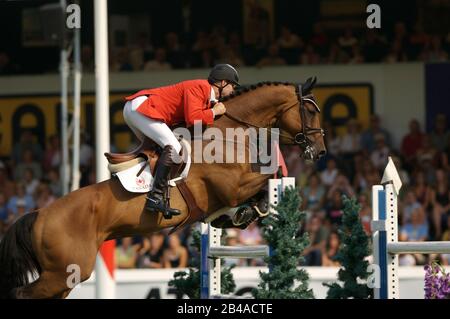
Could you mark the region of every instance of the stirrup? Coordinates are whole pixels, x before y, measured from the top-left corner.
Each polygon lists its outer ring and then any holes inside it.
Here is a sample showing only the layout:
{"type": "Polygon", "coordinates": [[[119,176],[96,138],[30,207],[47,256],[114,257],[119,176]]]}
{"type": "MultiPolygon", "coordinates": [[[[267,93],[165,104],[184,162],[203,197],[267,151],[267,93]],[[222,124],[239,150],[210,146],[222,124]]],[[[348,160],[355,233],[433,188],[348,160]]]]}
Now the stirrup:
{"type": "Polygon", "coordinates": [[[181,214],[181,212],[177,209],[171,208],[169,207],[165,207],[167,208],[163,211],[162,211],[164,219],[172,219],[173,216],[177,216],[181,214]]]}
{"type": "Polygon", "coordinates": [[[166,219],[170,219],[174,216],[178,216],[182,213],[177,209],[172,208],[165,202],[163,198],[159,199],[155,199],[154,197],[149,197],[147,194],[146,199],[145,210],[147,210],[153,213],[163,212],[162,213],[164,218],[166,219]]]}

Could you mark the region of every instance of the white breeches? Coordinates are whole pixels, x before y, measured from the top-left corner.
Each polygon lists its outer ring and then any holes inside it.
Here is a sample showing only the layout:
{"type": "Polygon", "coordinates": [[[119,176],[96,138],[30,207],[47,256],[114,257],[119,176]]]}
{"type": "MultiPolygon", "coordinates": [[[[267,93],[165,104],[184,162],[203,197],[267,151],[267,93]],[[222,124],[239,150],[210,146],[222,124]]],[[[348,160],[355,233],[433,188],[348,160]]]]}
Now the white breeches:
{"type": "Polygon", "coordinates": [[[149,97],[141,96],[129,101],[127,101],[124,107],[123,113],[124,119],[127,124],[132,130],[138,138],[139,140],[143,141],[145,135],[146,136],[151,139],[163,148],[168,145],[173,146],[178,155],[182,149],[181,145],[169,127],[164,122],[147,117],[135,110],[149,97]]]}

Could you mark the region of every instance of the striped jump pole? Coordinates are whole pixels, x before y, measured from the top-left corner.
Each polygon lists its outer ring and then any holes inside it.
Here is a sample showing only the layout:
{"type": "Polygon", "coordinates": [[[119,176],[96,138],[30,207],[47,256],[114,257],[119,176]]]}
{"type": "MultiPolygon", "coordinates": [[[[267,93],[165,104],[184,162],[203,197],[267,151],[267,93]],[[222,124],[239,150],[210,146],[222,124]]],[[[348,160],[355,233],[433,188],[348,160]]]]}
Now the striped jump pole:
{"type": "Polygon", "coordinates": [[[97,258],[95,270],[96,285],[95,290],[97,299],[115,299],[116,297],[115,293],[116,289],[115,274],[115,240],[110,240],[103,243],[100,248],[97,258]]]}
{"type": "Polygon", "coordinates": [[[450,253],[450,242],[398,242],[398,211],[397,198],[401,185],[400,178],[391,158],[390,158],[382,179],[382,185],[374,185],[372,188],[372,208],[373,220],[371,226],[373,234],[373,260],[374,264],[379,266],[380,273],[379,287],[374,287],[374,297],[377,299],[399,299],[398,255],[406,253],[420,253],[424,254],[437,253],[450,253]]]}

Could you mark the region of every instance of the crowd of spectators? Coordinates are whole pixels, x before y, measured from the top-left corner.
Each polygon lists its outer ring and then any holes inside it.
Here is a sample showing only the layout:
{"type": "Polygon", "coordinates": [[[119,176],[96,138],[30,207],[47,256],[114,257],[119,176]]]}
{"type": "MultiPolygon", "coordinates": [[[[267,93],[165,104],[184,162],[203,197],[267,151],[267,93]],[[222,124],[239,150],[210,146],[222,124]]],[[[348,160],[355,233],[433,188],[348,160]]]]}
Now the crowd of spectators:
{"type": "MultiPolygon", "coordinates": [[[[305,35],[296,34],[288,26],[282,26],[273,42],[245,44],[241,32],[229,31],[223,26],[218,25],[207,31],[199,31],[192,37],[181,36],[174,32],[168,32],[162,41],[156,42],[146,33],[139,34],[135,43],[111,49],[110,55],[110,71],[117,72],[146,71],[145,72],[192,68],[208,68],[218,63],[229,63],[237,67],[248,66],[260,67],[286,65],[337,64],[382,63],[396,63],[412,61],[435,62],[448,61],[450,52],[450,34],[429,34],[418,24],[409,30],[403,22],[396,22],[392,30],[358,29],[346,28],[342,31],[332,32],[323,28],[321,23],[315,23],[311,34],[305,35]]],[[[5,51],[0,51],[0,75],[28,73],[20,67],[20,61],[16,61],[5,51]]],[[[94,72],[94,52],[91,44],[82,45],[81,59],[84,73],[94,72]]],[[[46,72],[58,72],[56,68],[46,72]]]]}
{"type": "MultiPolygon", "coordinates": [[[[450,240],[450,132],[445,115],[440,114],[436,117],[433,129],[425,133],[417,120],[410,120],[409,132],[405,134],[398,149],[392,145],[390,133],[383,127],[380,117],[373,115],[366,130],[354,119],[348,121],[345,134],[337,135],[333,126],[328,123],[323,124],[326,134],[327,156],[314,165],[307,165],[298,158],[298,149],[290,146],[283,149],[290,175],[296,177],[302,199],[302,210],[306,212],[306,220],[299,228],[299,234],[305,232],[309,234],[310,244],[304,253],[306,266],[329,266],[338,265],[335,257],[340,244],[337,230],[340,225],[343,212],[342,195],[357,198],[361,208],[360,215],[364,229],[370,236],[371,206],[371,186],[379,183],[389,155],[393,157],[402,179],[403,187],[399,197],[399,239],[405,241],[450,240]]],[[[41,146],[29,130],[22,134],[20,143],[15,145],[10,158],[0,162],[0,239],[12,223],[29,211],[45,207],[62,195],[60,172],[61,158],[60,143],[57,136],[49,137],[45,147],[41,146]]],[[[169,236],[166,231],[144,237],[126,238],[119,241],[116,249],[117,265],[121,268],[164,268],[185,267],[191,264],[192,259],[198,258],[198,253],[191,245],[193,228],[188,228],[169,236]]],[[[253,245],[264,244],[258,223],[253,223],[245,230],[231,229],[226,231],[226,242],[230,245],[253,245]]],[[[83,133],[80,155],[82,177],[81,186],[92,184],[95,180],[93,149],[88,136],[83,133]]],[[[405,265],[423,264],[427,261],[425,255],[406,255],[401,257],[401,263],[405,265]]],[[[227,259],[226,264],[235,263],[240,266],[254,266],[263,265],[262,260],[256,259],[243,260],[227,259]]],[[[441,255],[443,264],[450,264],[450,255],[441,255]]]]}
{"type": "MultiPolygon", "coordinates": [[[[296,157],[295,152],[290,152],[286,162],[293,175],[297,177],[303,201],[302,206],[307,215],[306,223],[301,228],[310,235],[311,244],[306,253],[306,265],[331,265],[335,263],[333,259],[339,239],[334,235],[341,224],[343,209],[342,195],[356,198],[361,208],[360,215],[364,230],[370,236],[371,208],[371,187],[379,184],[389,156],[393,158],[403,183],[399,198],[399,241],[425,241],[429,240],[448,241],[450,234],[450,131],[447,125],[447,117],[443,114],[438,114],[435,120],[433,129],[429,132],[424,132],[417,120],[411,120],[408,133],[404,135],[399,148],[393,146],[390,134],[382,125],[380,117],[372,115],[368,130],[362,130],[358,122],[354,120],[348,121],[346,133],[338,136],[333,127],[325,123],[326,140],[328,153],[325,160],[317,165],[311,166],[302,165],[296,157]]],[[[426,255],[401,255],[400,262],[404,265],[421,265],[428,261],[426,255]]],[[[438,256],[433,255],[428,258],[440,258],[444,264],[450,264],[450,254],[438,256]]]]}
{"type": "MultiPolygon", "coordinates": [[[[322,123],[326,133],[327,156],[315,165],[306,165],[298,159],[298,149],[283,148],[290,174],[296,177],[303,201],[301,207],[307,214],[306,223],[299,226],[299,232],[309,232],[310,245],[305,252],[305,265],[326,266],[337,265],[335,257],[339,244],[337,229],[341,223],[343,205],[342,195],[356,197],[361,207],[360,215],[365,231],[370,235],[371,207],[371,186],[380,182],[382,172],[389,156],[394,158],[404,186],[399,198],[400,240],[450,240],[450,134],[446,116],[441,114],[436,117],[433,129],[429,132],[424,131],[417,120],[411,120],[409,130],[398,148],[394,147],[390,134],[383,126],[379,116],[372,116],[369,127],[365,131],[355,119],[348,120],[344,134],[337,134],[331,123],[322,123]]],[[[439,62],[448,61],[450,50],[450,34],[428,34],[418,25],[410,31],[402,22],[398,22],[388,35],[373,29],[366,29],[360,33],[348,28],[338,34],[330,34],[317,22],[310,36],[300,36],[284,25],[275,40],[267,45],[246,45],[238,32],[230,32],[218,25],[209,31],[199,31],[193,41],[182,41],[177,33],[167,32],[163,43],[155,44],[147,34],[140,34],[136,44],[110,51],[110,69],[116,72],[168,70],[190,68],[209,68],[217,63],[226,62],[238,67],[247,66],[261,67],[283,65],[382,63],[396,63],[410,61],[439,62]]],[[[25,131],[13,149],[10,157],[0,162],[0,239],[12,223],[29,211],[47,206],[62,195],[60,172],[61,162],[60,140],[57,135],[49,137],[45,145],[39,144],[31,131],[25,131]]],[[[169,237],[166,232],[138,238],[126,238],[119,241],[116,252],[118,268],[152,268],[185,267],[197,253],[190,245],[192,229],[188,228],[169,237]]],[[[81,187],[95,182],[94,149],[88,135],[83,133],[80,152],[81,187]]],[[[228,230],[226,239],[229,244],[254,245],[264,243],[258,225],[253,224],[245,230],[228,230]]],[[[0,75],[26,72],[4,51],[0,51],[0,75]]],[[[93,46],[83,45],[81,55],[84,73],[93,72],[95,68],[93,46]]],[[[423,255],[407,255],[400,258],[403,265],[422,264],[427,261],[423,255]]],[[[260,265],[262,260],[226,260],[241,265],[260,265]]],[[[444,254],[441,258],[444,264],[449,264],[450,257],[444,254]]]]}
{"type": "MultiPolygon", "coordinates": [[[[208,68],[218,63],[229,63],[237,67],[248,66],[264,67],[269,66],[293,65],[330,64],[389,63],[395,63],[411,61],[438,62],[448,61],[450,50],[450,35],[438,35],[425,33],[419,26],[408,31],[404,23],[398,22],[389,36],[373,29],[367,29],[361,32],[354,31],[350,28],[346,28],[341,34],[328,34],[318,22],[314,27],[313,32],[310,36],[303,37],[293,32],[290,28],[283,26],[280,30],[278,37],[266,45],[245,45],[239,32],[228,32],[224,27],[216,26],[209,32],[201,31],[197,33],[193,42],[184,43],[175,32],[166,33],[164,43],[154,45],[146,34],[141,35],[137,44],[132,46],[119,48],[112,54],[110,64],[113,71],[148,71],[190,68],[208,68]]],[[[92,48],[87,45],[83,47],[85,64],[92,65],[92,48]]]]}

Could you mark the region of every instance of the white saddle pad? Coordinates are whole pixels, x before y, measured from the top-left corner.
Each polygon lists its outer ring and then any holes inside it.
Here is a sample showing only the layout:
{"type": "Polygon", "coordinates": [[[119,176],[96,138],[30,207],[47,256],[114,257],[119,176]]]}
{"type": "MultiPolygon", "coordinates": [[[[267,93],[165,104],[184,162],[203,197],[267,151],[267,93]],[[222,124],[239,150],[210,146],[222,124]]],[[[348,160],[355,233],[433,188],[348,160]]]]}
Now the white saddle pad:
{"type": "MultiPolygon", "coordinates": [[[[142,173],[138,176],[137,175],[146,162],[142,160],[143,161],[136,161],[136,164],[124,170],[114,173],[115,176],[117,176],[122,185],[127,191],[135,193],[145,193],[150,191],[153,184],[153,180],[154,178],[151,172],[149,165],[146,166],[142,173]]],[[[173,179],[168,181],[170,187],[176,187],[176,181],[187,178],[190,169],[191,163],[191,158],[190,154],[191,150],[190,146],[188,142],[184,140],[181,141],[182,147],[186,149],[187,158],[185,159],[186,163],[185,167],[179,176],[173,179]]]]}
{"type": "Polygon", "coordinates": [[[145,193],[150,191],[153,183],[153,177],[151,173],[149,165],[146,166],[142,173],[138,177],[137,175],[141,168],[145,165],[146,161],[143,161],[125,170],[115,173],[122,185],[127,191],[135,193],[145,193]]]}

